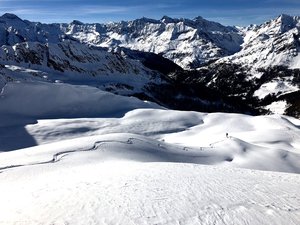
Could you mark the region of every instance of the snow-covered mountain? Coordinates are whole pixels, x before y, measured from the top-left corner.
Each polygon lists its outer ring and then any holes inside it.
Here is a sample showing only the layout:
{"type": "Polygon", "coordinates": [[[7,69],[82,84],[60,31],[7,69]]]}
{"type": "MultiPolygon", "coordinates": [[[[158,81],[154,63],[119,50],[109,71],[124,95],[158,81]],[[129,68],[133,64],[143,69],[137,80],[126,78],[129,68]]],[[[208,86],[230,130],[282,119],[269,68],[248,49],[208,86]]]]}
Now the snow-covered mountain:
{"type": "Polygon", "coordinates": [[[56,44],[66,39],[76,40],[83,43],[100,47],[106,47],[110,48],[121,47],[147,52],[152,52],[163,56],[171,60],[184,68],[198,68],[203,64],[221,58],[222,62],[232,62],[238,64],[247,64],[258,68],[272,66],[285,65],[291,68],[299,68],[300,64],[298,55],[299,49],[299,41],[300,18],[286,15],[282,15],[261,25],[253,25],[243,28],[224,26],[218,23],[206,20],[201,17],[193,19],[176,19],[165,16],[159,20],[144,18],[126,22],[126,21],[104,24],[85,24],[78,21],[74,21],[69,24],[45,24],[23,20],[12,14],[4,14],[0,19],[0,45],[8,45],[12,46],[18,43],[27,42],[52,43],[56,44]]]}
{"type": "Polygon", "coordinates": [[[120,91],[124,94],[129,94],[142,92],[146,85],[153,82],[159,84],[164,83],[163,75],[157,71],[152,70],[144,66],[140,61],[128,58],[124,59],[121,55],[107,52],[107,49],[100,48],[79,44],[70,40],[66,40],[61,42],[55,43],[23,42],[11,46],[3,45],[0,49],[0,63],[5,66],[2,70],[2,74],[8,81],[8,77],[12,80],[18,80],[21,76],[16,74],[23,70],[23,80],[34,79],[40,79],[44,81],[73,83],[84,84],[89,84],[104,89],[106,88],[115,89],[116,92],[120,91]],[[15,75],[11,75],[12,73],[7,71],[12,71],[15,75]],[[28,72],[26,77],[26,71],[28,72]]]}
{"type": "Polygon", "coordinates": [[[126,22],[102,24],[85,24],[79,21],[74,21],[69,24],[45,24],[23,20],[12,14],[4,14],[0,19],[0,62],[8,68],[21,67],[23,71],[40,71],[38,76],[47,78],[53,81],[61,81],[69,83],[88,84],[119,94],[138,96],[172,108],[211,111],[224,111],[265,113],[265,110],[299,116],[297,99],[299,87],[299,74],[296,69],[298,64],[299,39],[298,35],[299,23],[299,18],[283,15],[261,25],[254,25],[244,28],[229,27],[198,17],[194,19],[176,19],[165,16],[160,20],[144,18],[126,22]],[[199,71],[185,72],[182,76],[182,69],[162,57],[167,58],[186,69],[195,68],[199,71]],[[201,85],[193,87],[195,83],[201,85]],[[157,93],[163,90],[163,94],[157,93]]]}
{"type": "Polygon", "coordinates": [[[197,71],[188,72],[172,75],[177,81],[189,85],[200,84],[220,92],[237,100],[243,100],[248,104],[265,112],[285,114],[298,117],[300,116],[300,105],[299,98],[300,82],[299,59],[300,50],[299,46],[300,40],[299,32],[300,28],[300,18],[286,15],[282,15],[261,25],[254,25],[244,28],[239,28],[240,32],[243,36],[243,43],[240,51],[230,56],[224,57],[216,61],[198,68],[197,71]]]}
{"type": "MultiPolygon", "coordinates": [[[[237,30],[233,27],[227,27],[215,22],[208,21],[199,16],[193,20],[185,19],[173,19],[165,16],[160,20],[155,20],[144,18],[126,22],[107,24],[104,28],[105,32],[99,31],[99,38],[93,38],[95,44],[106,47],[123,46],[132,49],[160,54],[176,63],[184,68],[196,68],[205,63],[233,53],[239,51],[242,39],[237,30]]],[[[86,26],[81,26],[80,31],[71,29],[68,33],[74,37],[84,41],[88,43],[94,31],[90,31],[90,26],[86,26]],[[85,31],[82,35],[82,30],[85,31]]]]}
{"type": "MultiPolygon", "coordinates": [[[[154,101],[164,106],[177,109],[183,109],[204,111],[225,111],[244,112],[252,109],[241,109],[233,103],[228,102],[225,97],[211,90],[197,93],[189,87],[176,84],[172,81],[168,75],[177,71],[182,71],[182,68],[165,58],[154,53],[135,50],[118,46],[111,48],[100,47],[92,41],[88,42],[83,38],[75,37],[78,33],[75,29],[85,30],[95,29],[94,25],[84,25],[76,21],[70,24],[44,24],[25,21],[14,15],[8,14],[4,14],[0,19],[1,24],[3,29],[2,44],[0,48],[0,75],[2,82],[0,89],[8,82],[35,80],[45,82],[62,82],[71,84],[88,85],[96,87],[100,89],[123,95],[137,96],[142,99],[154,101]],[[80,26],[85,26],[85,28],[80,28],[80,26]]],[[[88,31],[81,31],[82,35],[88,31]]],[[[105,26],[99,24],[96,26],[105,26]]],[[[214,26],[222,26],[217,24],[214,26]]]]}
{"type": "Polygon", "coordinates": [[[254,25],[244,28],[241,30],[244,36],[244,39],[241,50],[233,55],[220,60],[223,61],[240,64],[246,64],[258,68],[262,67],[264,68],[272,66],[286,66],[292,68],[300,68],[300,21],[300,17],[296,16],[292,17],[284,14],[259,26],[254,25]]]}
{"type": "Polygon", "coordinates": [[[136,96],[144,100],[150,100],[158,103],[166,107],[178,109],[216,111],[227,111],[244,112],[244,109],[241,110],[232,103],[228,102],[223,96],[215,97],[208,96],[207,92],[215,96],[219,96],[212,90],[208,90],[204,93],[196,93],[189,87],[175,84],[167,75],[176,71],[182,71],[182,69],[174,63],[160,56],[153,53],[148,53],[122,48],[114,48],[113,51],[101,47],[91,46],[67,39],[57,43],[22,42],[12,46],[4,45],[0,49],[0,88],[3,88],[7,83],[16,82],[30,82],[66,83],[76,85],[87,85],[117,94],[128,96],[136,96]]]}
{"type": "Polygon", "coordinates": [[[30,42],[51,43],[56,43],[66,38],[75,39],[84,43],[104,47],[114,47],[119,46],[146,52],[151,52],[163,55],[165,57],[186,68],[197,68],[202,64],[234,53],[238,51],[242,42],[242,37],[236,28],[224,26],[218,23],[212,22],[199,17],[192,20],[186,19],[173,19],[165,16],[160,20],[156,20],[144,18],[126,22],[103,24],[84,24],[78,21],[74,21],[69,24],[44,24],[25,21],[14,15],[10,14],[4,14],[0,19],[0,45],[6,44],[11,45],[26,41],[30,42]]]}
{"type": "MultiPolygon", "coordinates": [[[[231,76],[227,76],[228,80],[240,80],[240,87],[243,87],[244,91],[236,91],[234,94],[257,98],[260,106],[274,113],[283,113],[298,117],[300,116],[300,104],[299,100],[300,80],[300,17],[296,16],[282,15],[260,25],[253,25],[241,29],[244,36],[244,41],[242,45],[242,49],[238,52],[230,56],[220,59],[214,64],[209,67],[217,70],[225,64],[232,66],[224,66],[227,68],[235,68],[230,70],[231,76]]],[[[214,82],[218,78],[214,77],[210,82],[218,89],[219,85],[214,82]]],[[[233,90],[237,89],[238,85],[234,85],[233,90]]],[[[225,80],[220,77],[221,80],[225,80]]]]}

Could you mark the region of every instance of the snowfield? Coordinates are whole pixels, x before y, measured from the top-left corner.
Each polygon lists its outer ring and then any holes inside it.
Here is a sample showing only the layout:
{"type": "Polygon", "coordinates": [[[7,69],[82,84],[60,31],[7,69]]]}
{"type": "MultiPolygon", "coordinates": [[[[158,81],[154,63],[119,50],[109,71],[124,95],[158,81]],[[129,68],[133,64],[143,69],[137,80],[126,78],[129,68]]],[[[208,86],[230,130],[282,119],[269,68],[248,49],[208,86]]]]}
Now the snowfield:
{"type": "Polygon", "coordinates": [[[299,184],[299,175],[229,168],[217,166],[208,166],[185,163],[173,163],[153,162],[143,163],[127,160],[102,160],[97,151],[70,155],[66,157],[58,163],[12,169],[2,172],[1,177],[1,220],[1,224],[162,224],[299,224],[300,211],[299,184]]]}
{"type": "Polygon", "coordinates": [[[65,224],[230,224],[300,224],[300,121],[290,117],[278,115],[262,116],[251,116],[238,114],[185,112],[165,109],[155,104],[141,101],[132,97],[124,97],[108,93],[92,87],[58,83],[28,82],[5,83],[0,96],[0,200],[0,224],[53,224],[58,225],[65,224]]]}

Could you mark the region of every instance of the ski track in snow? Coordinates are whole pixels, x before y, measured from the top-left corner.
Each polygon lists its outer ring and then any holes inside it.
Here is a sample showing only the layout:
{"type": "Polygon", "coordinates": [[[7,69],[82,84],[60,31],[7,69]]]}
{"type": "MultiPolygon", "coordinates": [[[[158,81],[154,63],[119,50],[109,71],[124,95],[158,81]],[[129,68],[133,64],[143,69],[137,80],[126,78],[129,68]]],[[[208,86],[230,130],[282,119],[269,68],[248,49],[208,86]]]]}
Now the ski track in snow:
{"type": "MultiPolygon", "coordinates": [[[[81,152],[90,151],[99,150],[102,144],[109,143],[114,143],[129,144],[133,144],[134,139],[135,140],[142,141],[142,142],[144,141],[136,138],[128,138],[127,141],[108,140],[104,140],[95,142],[93,146],[91,148],[85,149],[80,149],[64,151],[58,152],[53,155],[51,160],[44,161],[35,163],[22,164],[18,165],[12,165],[1,167],[0,168],[0,173],[1,173],[5,170],[9,169],[14,168],[29,166],[39,165],[58,162],[63,158],[71,153],[81,152]]],[[[183,150],[188,151],[188,148],[184,146],[183,150]]],[[[163,148],[164,147],[159,144],[158,145],[159,148],[163,148]]]]}
{"type": "Polygon", "coordinates": [[[127,142],[123,142],[114,140],[101,141],[97,142],[96,141],[92,148],[80,150],[74,150],[64,151],[56,153],[53,155],[51,160],[34,163],[25,164],[17,165],[12,165],[1,167],[0,168],[0,173],[1,173],[5,170],[13,168],[29,166],[39,165],[58,162],[64,157],[71,153],[87,151],[92,151],[98,149],[102,143],[107,143],[111,142],[118,143],[125,143],[129,144],[131,143],[131,139],[127,139],[129,140],[127,142]]]}
{"type": "MultiPolygon", "coordinates": [[[[90,148],[83,147],[90,143],[91,139],[82,138],[78,141],[69,141],[50,144],[1,154],[18,158],[24,153],[28,155],[29,160],[33,160],[45,151],[47,158],[53,151],[52,160],[24,165],[16,168],[4,168],[0,174],[0,197],[5,204],[0,204],[0,224],[79,224],[210,224],[271,224],[300,224],[300,196],[299,192],[300,182],[299,175],[232,168],[225,165],[214,166],[196,165],[192,161],[184,160],[186,155],[195,150],[191,147],[179,147],[171,152],[175,146],[130,134],[111,134],[92,138],[96,140],[90,148]],[[161,151],[165,151],[173,162],[169,162],[158,156],[161,151]],[[175,154],[181,154],[180,161],[176,162],[175,154]],[[59,145],[61,149],[74,149],[63,151],[54,148],[59,145]]],[[[3,157],[1,163],[12,159],[3,157]]],[[[223,140],[211,144],[215,145],[222,144],[223,140]]]]}
{"type": "MultiPolygon", "coordinates": [[[[59,162],[62,158],[64,158],[72,153],[84,152],[91,151],[101,150],[101,146],[104,144],[113,143],[132,145],[133,143],[137,141],[145,144],[154,145],[150,141],[146,141],[138,138],[130,137],[126,141],[110,140],[106,140],[96,141],[92,147],[88,148],[82,148],[71,150],[64,151],[60,151],[54,154],[53,153],[52,159],[44,161],[23,164],[9,165],[0,167],[0,173],[1,173],[6,170],[21,167],[40,165],[46,164],[55,163],[59,162]]],[[[204,158],[209,156],[205,156],[204,152],[212,150],[214,148],[213,145],[217,143],[223,142],[225,140],[223,140],[216,142],[209,145],[211,147],[201,147],[196,149],[191,147],[185,147],[172,146],[172,148],[177,150],[178,151],[174,153],[163,152],[159,152],[163,149],[166,150],[169,148],[163,143],[159,142],[156,147],[158,152],[161,154],[166,154],[182,156],[182,160],[186,162],[186,158],[185,154],[180,155],[182,154],[179,153],[183,151],[186,152],[193,150],[195,152],[199,151],[198,154],[196,153],[189,154],[187,157],[191,159],[193,162],[192,158],[199,157],[204,158]]],[[[177,160],[173,159],[175,161],[179,161],[181,160],[177,160]]]]}

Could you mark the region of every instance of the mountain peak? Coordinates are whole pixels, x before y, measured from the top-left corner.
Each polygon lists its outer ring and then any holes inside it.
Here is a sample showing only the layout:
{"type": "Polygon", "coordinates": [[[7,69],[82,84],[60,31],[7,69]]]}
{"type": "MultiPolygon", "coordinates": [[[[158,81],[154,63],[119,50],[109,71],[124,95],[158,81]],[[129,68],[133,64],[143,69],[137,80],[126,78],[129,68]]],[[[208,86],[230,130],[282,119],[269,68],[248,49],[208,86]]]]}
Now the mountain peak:
{"type": "Polygon", "coordinates": [[[282,14],[277,18],[284,19],[289,19],[293,18],[293,17],[287,14],[282,14]]]}
{"type": "Polygon", "coordinates": [[[156,23],[160,22],[157,20],[145,17],[143,17],[134,21],[137,21],[145,23],[156,23]]]}
{"type": "Polygon", "coordinates": [[[199,16],[196,17],[192,20],[197,21],[201,21],[205,20],[203,17],[199,16]]]}
{"type": "Polygon", "coordinates": [[[72,24],[77,25],[84,25],[84,23],[78,20],[74,20],[70,23],[72,24]]]}
{"type": "Polygon", "coordinates": [[[294,17],[291,16],[286,14],[282,14],[275,19],[275,20],[281,22],[283,24],[293,24],[294,22],[294,17]]]}
{"type": "Polygon", "coordinates": [[[165,16],[162,17],[161,20],[163,23],[174,23],[175,21],[176,20],[172,18],[165,15],[165,16]]]}
{"type": "Polygon", "coordinates": [[[10,13],[6,13],[4,14],[0,17],[0,18],[4,19],[17,20],[21,20],[19,17],[14,14],[10,13]]]}
{"type": "Polygon", "coordinates": [[[295,27],[297,23],[296,20],[296,18],[292,16],[284,14],[281,14],[280,16],[275,19],[276,23],[276,24],[280,25],[280,33],[285,32],[295,27]]]}

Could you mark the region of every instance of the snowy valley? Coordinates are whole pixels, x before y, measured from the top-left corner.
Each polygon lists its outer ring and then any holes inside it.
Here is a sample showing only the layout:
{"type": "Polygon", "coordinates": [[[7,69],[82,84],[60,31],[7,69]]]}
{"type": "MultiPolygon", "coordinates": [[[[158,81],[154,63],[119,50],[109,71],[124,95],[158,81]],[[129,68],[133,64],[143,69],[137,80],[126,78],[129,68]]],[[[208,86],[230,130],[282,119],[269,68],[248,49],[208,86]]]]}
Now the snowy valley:
{"type": "Polygon", "coordinates": [[[298,61],[300,18],[284,15],[259,26],[250,26],[246,28],[229,27],[198,17],[194,19],[179,19],[164,17],[159,21],[145,18],[133,21],[104,24],[85,24],[75,20],[69,24],[45,24],[23,20],[12,14],[5,14],[0,19],[0,224],[9,225],[115,224],[300,224],[300,150],[299,65],[298,61]]]}

